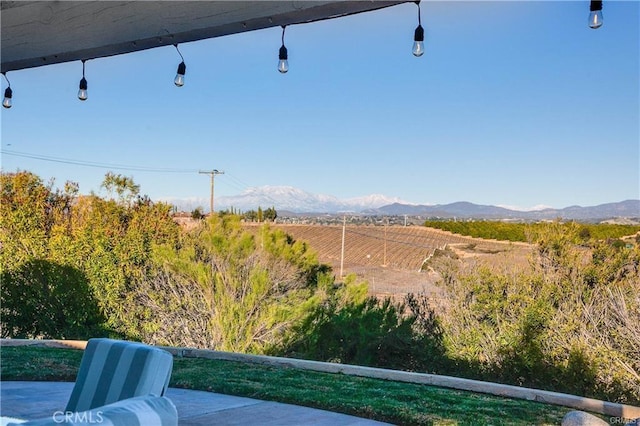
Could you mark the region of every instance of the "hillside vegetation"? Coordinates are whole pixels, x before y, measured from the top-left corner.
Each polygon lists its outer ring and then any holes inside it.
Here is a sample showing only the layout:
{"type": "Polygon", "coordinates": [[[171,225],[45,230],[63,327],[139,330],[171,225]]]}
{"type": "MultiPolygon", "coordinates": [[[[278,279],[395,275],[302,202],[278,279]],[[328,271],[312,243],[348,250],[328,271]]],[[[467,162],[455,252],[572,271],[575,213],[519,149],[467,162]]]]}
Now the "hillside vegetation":
{"type": "MultiPolygon", "coordinates": [[[[247,233],[236,214],[221,214],[210,217],[191,230],[183,230],[171,219],[171,206],[150,201],[129,178],[108,173],[103,184],[104,195],[79,196],[77,185],[69,183],[60,191],[30,172],[1,174],[0,225],[0,272],[1,276],[0,307],[3,337],[85,338],[99,336],[113,336],[159,344],[300,357],[311,359],[454,375],[548,389],[628,403],[640,403],[640,247],[586,235],[577,224],[547,224],[532,234],[534,250],[527,267],[496,269],[461,262],[452,250],[442,246],[428,265],[438,272],[446,309],[435,311],[423,294],[408,294],[403,304],[368,297],[368,284],[351,275],[337,281],[330,267],[319,262],[317,253],[307,242],[267,225],[247,233]]],[[[418,240],[402,240],[400,229],[375,229],[377,243],[386,241],[387,259],[394,259],[393,239],[422,249],[418,240]]]]}

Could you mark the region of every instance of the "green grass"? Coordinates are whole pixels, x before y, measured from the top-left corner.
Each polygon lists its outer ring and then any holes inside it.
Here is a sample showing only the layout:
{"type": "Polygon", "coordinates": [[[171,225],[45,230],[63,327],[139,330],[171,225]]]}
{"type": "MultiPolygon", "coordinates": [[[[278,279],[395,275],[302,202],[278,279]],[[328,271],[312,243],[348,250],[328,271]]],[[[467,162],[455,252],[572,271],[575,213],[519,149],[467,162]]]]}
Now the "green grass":
{"type": "MultiPolygon", "coordinates": [[[[397,424],[426,425],[461,425],[465,424],[484,425],[535,425],[560,424],[562,417],[571,409],[546,404],[428,386],[326,373],[217,360],[182,358],[176,358],[170,386],[201,390],[282,402],[319,408],[397,424]]],[[[69,349],[59,349],[36,347],[2,347],[0,354],[1,360],[0,380],[41,380],[74,381],[83,351],[69,349]]]]}

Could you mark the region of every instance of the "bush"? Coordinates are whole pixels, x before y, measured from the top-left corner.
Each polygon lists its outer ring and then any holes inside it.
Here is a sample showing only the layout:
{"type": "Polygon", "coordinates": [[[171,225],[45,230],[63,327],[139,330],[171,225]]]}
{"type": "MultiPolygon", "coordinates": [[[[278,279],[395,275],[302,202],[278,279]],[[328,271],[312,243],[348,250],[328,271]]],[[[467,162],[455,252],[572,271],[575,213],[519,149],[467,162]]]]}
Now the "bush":
{"type": "Polygon", "coordinates": [[[57,264],[43,260],[34,260],[24,263],[19,269],[2,272],[1,304],[2,322],[2,337],[25,338],[45,338],[84,339],[105,334],[102,325],[105,320],[99,311],[86,277],[82,272],[71,267],[57,264]]]}
{"type": "Polygon", "coordinates": [[[285,347],[276,352],[285,356],[331,362],[379,367],[413,371],[423,371],[428,368],[432,371],[439,369],[445,362],[441,330],[433,312],[416,298],[408,298],[408,307],[404,304],[395,304],[388,298],[381,301],[373,297],[366,297],[366,283],[356,284],[354,275],[347,277],[344,284],[328,287],[328,298],[322,303],[300,324],[294,328],[285,347]]]}
{"type": "Polygon", "coordinates": [[[592,243],[595,247],[588,249],[579,244],[582,237],[577,226],[550,225],[537,231],[537,249],[529,271],[492,271],[486,268],[449,272],[443,285],[447,295],[446,311],[441,316],[447,356],[470,368],[465,374],[477,378],[570,393],[631,404],[640,402],[640,389],[637,385],[640,374],[640,292],[638,287],[640,272],[640,250],[622,248],[605,241],[592,243]]]}

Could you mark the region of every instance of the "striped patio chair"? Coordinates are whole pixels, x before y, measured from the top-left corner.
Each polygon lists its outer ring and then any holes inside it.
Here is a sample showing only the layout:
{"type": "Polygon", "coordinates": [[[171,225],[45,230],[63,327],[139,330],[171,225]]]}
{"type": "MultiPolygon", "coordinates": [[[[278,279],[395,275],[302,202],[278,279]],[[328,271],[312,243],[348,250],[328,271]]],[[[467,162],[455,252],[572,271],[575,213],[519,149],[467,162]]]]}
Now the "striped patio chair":
{"type": "Polygon", "coordinates": [[[77,378],[66,408],[66,412],[79,412],[89,410],[129,398],[147,395],[163,396],[168,386],[173,366],[173,356],[167,351],[141,343],[99,338],[95,338],[88,341],[81,363],[77,378]]]}

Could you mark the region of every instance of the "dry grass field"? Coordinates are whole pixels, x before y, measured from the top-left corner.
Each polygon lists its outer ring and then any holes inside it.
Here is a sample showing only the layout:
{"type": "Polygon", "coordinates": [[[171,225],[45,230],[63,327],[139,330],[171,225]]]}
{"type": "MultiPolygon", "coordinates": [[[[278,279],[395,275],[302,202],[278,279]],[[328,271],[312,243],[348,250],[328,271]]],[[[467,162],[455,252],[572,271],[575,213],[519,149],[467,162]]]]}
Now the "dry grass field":
{"type": "MultiPolygon", "coordinates": [[[[438,289],[434,284],[439,278],[438,274],[431,270],[422,270],[423,263],[432,256],[436,249],[450,248],[463,262],[470,263],[480,262],[498,268],[509,267],[517,268],[525,265],[531,252],[531,246],[527,244],[485,240],[462,236],[422,226],[393,226],[347,225],[345,229],[344,260],[341,262],[343,226],[339,225],[310,225],[270,224],[271,227],[283,230],[297,240],[306,241],[317,253],[321,262],[332,266],[334,273],[338,277],[342,269],[342,275],[355,274],[361,279],[369,282],[371,292],[379,296],[389,295],[400,298],[410,292],[425,292],[438,299],[438,289]]],[[[251,232],[256,232],[261,225],[248,223],[244,226],[251,232]]]]}

